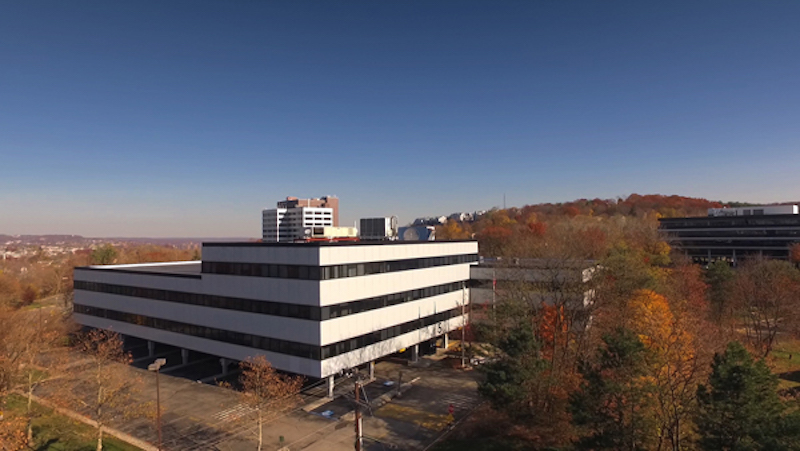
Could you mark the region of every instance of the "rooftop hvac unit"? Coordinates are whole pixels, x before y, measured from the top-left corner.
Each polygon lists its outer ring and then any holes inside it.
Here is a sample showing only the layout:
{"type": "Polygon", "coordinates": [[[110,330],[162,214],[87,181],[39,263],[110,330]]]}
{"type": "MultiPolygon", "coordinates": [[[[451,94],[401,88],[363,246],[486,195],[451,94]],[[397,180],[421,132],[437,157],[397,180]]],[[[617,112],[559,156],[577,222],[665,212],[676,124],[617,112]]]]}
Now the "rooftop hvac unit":
{"type": "Polygon", "coordinates": [[[397,239],[397,217],[391,216],[392,217],[368,218],[364,218],[360,219],[360,224],[359,231],[361,239],[368,240],[393,240],[397,239]]]}

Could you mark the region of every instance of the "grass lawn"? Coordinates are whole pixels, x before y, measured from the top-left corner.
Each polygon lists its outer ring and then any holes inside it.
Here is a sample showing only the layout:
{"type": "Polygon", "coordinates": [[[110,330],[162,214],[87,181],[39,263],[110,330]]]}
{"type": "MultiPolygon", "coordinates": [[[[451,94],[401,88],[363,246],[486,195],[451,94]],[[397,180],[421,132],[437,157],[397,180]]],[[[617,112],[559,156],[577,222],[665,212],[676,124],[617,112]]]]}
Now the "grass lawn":
{"type": "MultiPolygon", "coordinates": [[[[34,411],[38,413],[33,422],[34,442],[33,449],[37,451],[92,451],[96,449],[95,432],[94,428],[61,415],[51,409],[34,403],[34,411]]],[[[6,408],[9,415],[16,416],[25,416],[27,400],[19,395],[11,395],[7,400],[6,408]]],[[[142,451],[138,448],[106,435],[103,441],[103,449],[110,451],[142,451]]]]}
{"type": "Polygon", "coordinates": [[[781,378],[779,388],[782,389],[800,387],[800,340],[792,338],[788,339],[781,339],[773,350],[769,358],[769,363],[774,373],[779,374],[781,378]]]}

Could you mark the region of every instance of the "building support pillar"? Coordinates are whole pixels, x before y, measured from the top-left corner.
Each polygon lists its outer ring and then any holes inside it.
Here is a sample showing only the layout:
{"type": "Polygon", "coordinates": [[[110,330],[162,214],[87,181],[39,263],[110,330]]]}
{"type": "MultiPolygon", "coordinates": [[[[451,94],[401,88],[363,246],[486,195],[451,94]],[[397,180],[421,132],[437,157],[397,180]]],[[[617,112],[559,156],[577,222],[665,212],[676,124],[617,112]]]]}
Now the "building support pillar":
{"type": "Polygon", "coordinates": [[[222,371],[222,375],[224,376],[228,375],[229,365],[229,360],[225,358],[220,358],[219,361],[221,365],[222,371]]]}
{"type": "Polygon", "coordinates": [[[148,353],[148,357],[153,357],[155,354],[155,342],[154,342],[150,340],[147,341],[148,353]]]}
{"type": "Polygon", "coordinates": [[[443,336],[443,347],[445,350],[448,349],[449,345],[449,337],[448,333],[445,333],[443,336]]]}
{"type": "Polygon", "coordinates": [[[416,344],[411,347],[411,362],[417,362],[419,359],[419,344],[416,344]]]}
{"type": "Polygon", "coordinates": [[[375,379],[375,362],[371,360],[368,364],[368,368],[369,380],[371,381],[375,379]]]}
{"type": "Polygon", "coordinates": [[[328,398],[333,398],[334,392],[334,375],[331,375],[327,377],[327,394],[328,398]]]}
{"type": "Polygon", "coordinates": [[[181,355],[182,363],[183,365],[187,365],[189,362],[189,350],[187,349],[181,349],[181,355]]]}

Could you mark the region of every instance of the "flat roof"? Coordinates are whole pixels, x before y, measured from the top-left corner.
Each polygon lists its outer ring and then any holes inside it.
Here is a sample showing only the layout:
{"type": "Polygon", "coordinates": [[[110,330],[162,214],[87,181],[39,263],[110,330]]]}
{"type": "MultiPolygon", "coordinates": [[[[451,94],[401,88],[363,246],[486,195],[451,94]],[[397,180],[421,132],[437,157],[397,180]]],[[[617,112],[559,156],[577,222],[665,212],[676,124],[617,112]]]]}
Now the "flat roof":
{"type": "Polygon", "coordinates": [[[572,259],[566,258],[562,259],[554,258],[482,258],[475,267],[482,268],[496,268],[511,269],[515,268],[524,269],[538,269],[561,268],[588,268],[597,265],[596,260],[582,259],[572,259]]]}
{"type": "Polygon", "coordinates": [[[473,242],[477,243],[477,240],[466,240],[443,240],[433,241],[375,240],[345,241],[335,241],[331,242],[327,241],[297,242],[208,242],[201,243],[205,247],[329,247],[376,245],[401,245],[424,244],[460,243],[473,242]]]}
{"type": "Polygon", "coordinates": [[[145,263],[137,264],[109,265],[99,265],[79,267],[74,268],[77,270],[88,270],[111,271],[123,273],[174,276],[183,277],[200,278],[201,272],[201,261],[182,261],[178,262],[145,263]]]}
{"type": "Polygon", "coordinates": [[[662,218],[658,218],[659,222],[675,222],[683,220],[708,220],[722,222],[734,220],[747,220],[770,219],[776,219],[791,218],[800,220],[800,215],[794,214],[762,214],[757,215],[742,215],[720,216],[696,216],[684,217],[662,218]]]}

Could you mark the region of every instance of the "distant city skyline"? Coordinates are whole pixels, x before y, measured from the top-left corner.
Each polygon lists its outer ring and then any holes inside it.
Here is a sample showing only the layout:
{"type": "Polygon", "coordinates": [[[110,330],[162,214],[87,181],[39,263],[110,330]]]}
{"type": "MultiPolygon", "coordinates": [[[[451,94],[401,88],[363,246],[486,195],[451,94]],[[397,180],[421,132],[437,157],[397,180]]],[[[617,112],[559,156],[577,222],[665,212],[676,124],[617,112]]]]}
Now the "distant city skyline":
{"type": "Polygon", "coordinates": [[[403,224],[422,217],[502,207],[505,193],[507,206],[645,194],[672,194],[716,200],[766,203],[800,200],[796,174],[800,159],[800,38],[798,2],[450,2],[246,2],[70,2],[35,1],[3,4],[0,13],[0,234],[75,234],[91,237],[259,237],[262,211],[287,196],[310,197],[339,196],[342,226],[364,217],[396,215],[403,224]]]}

